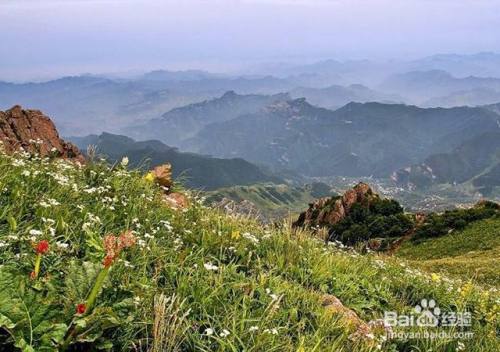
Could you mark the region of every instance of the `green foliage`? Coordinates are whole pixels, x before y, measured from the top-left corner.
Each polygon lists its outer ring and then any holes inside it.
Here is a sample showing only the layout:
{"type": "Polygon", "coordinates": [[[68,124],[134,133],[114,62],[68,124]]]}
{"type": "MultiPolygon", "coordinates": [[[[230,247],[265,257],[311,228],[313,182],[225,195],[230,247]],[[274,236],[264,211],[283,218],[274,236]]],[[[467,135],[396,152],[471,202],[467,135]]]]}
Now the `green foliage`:
{"type": "Polygon", "coordinates": [[[139,172],[127,172],[119,166],[111,169],[101,163],[91,163],[80,168],[63,161],[51,161],[22,154],[14,157],[0,156],[0,350],[49,351],[61,350],[63,341],[70,341],[69,351],[89,350],[150,351],[153,346],[162,345],[154,333],[160,315],[155,296],[164,295],[183,303],[172,311],[184,318],[182,328],[168,332],[182,331],[183,337],[172,335],[172,341],[179,341],[181,351],[372,351],[379,344],[382,351],[406,350],[447,351],[455,349],[457,341],[410,339],[384,341],[378,334],[373,340],[354,341],[348,337],[355,331],[338,316],[324,308],[322,295],[334,295],[366,322],[382,318],[385,310],[409,312],[421,298],[436,299],[443,311],[467,306],[473,314],[473,339],[465,341],[467,351],[498,351],[498,343],[494,335],[499,325],[493,316],[498,294],[470,284],[465,292],[464,282],[449,280],[436,283],[427,275],[399,261],[326,246],[308,233],[292,232],[288,226],[262,226],[252,221],[229,217],[202,205],[201,200],[191,195],[191,207],[181,211],[173,211],[162,203],[160,190],[143,178],[139,172]],[[96,299],[94,308],[84,314],[76,314],[76,307],[87,297],[102,267],[104,253],[102,238],[109,233],[118,233],[131,229],[137,238],[136,246],[128,249],[115,261],[96,299]],[[38,279],[30,279],[36,254],[32,244],[43,239],[49,241],[51,247],[43,256],[38,279]]]}
{"type": "Polygon", "coordinates": [[[440,237],[454,230],[462,230],[470,223],[481,220],[500,216],[500,206],[496,203],[488,201],[485,201],[471,208],[465,209],[448,210],[441,214],[434,213],[429,215],[424,225],[417,229],[413,241],[418,242],[425,238],[440,237]]]}
{"type": "Polygon", "coordinates": [[[403,235],[413,227],[413,222],[411,218],[403,213],[403,209],[399,203],[395,200],[383,199],[376,197],[366,205],[357,203],[353,205],[347,216],[339,222],[331,227],[330,232],[330,239],[339,240],[345,244],[352,245],[374,238],[388,238],[399,237],[403,235]]]}

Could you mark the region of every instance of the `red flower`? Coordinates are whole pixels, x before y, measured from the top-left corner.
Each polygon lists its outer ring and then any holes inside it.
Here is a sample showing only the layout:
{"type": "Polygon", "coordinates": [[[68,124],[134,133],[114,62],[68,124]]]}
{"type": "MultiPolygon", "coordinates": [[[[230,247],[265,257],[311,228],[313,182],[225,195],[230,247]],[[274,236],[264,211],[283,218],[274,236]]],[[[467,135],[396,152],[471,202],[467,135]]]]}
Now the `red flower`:
{"type": "Polygon", "coordinates": [[[106,267],[107,267],[111,266],[114,260],[114,257],[108,255],[108,256],[105,257],[103,261],[103,265],[106,267]]]}
{"type": "Polygon", "coordinates": [[[82,304],[77,304],[76,308],[76,312],[77,314],[81,314],[85,313],[86,309],[86,305],[81,303],[82,304]]]}
{"type": "Polygon", "coordinates": [[[49,242],[46,240],[41,240],[37,245],[35,249],[36,253],[41,254],[45,254],[49,249],[49,242]]]}
{"type": "Polygon", "coordinates": [[[109,234],[104,237],[103,242],[104,248],[106,252],[106,255],[103,261],[103,265],[106,267],[110,267],[113,263],[115,259],[119,256],[121,251],[125,248],[131,247],[136,243],[136,238],[133,234],[132,231],[128,230],[123,232],[120,236],[116,236],[112,234],[109,234]]]}

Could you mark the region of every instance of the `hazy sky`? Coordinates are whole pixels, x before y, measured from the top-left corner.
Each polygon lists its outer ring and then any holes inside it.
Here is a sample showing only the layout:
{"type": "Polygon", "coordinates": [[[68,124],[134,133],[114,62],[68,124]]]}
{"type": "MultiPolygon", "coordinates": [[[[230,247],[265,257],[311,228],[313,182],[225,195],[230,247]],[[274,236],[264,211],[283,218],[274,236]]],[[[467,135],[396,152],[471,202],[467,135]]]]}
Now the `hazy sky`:
{"type": "Polygon", "coordinates": [[[21,79],[42,78],[68,73],[122,71],[134,69],[168,68],[172,69],[203,68],[220,71],[238,68],[251,63],[269,61],[308,61],[327,58],[344,59],[360,59],[413,58],[438,53],[472,53],[482,51],[500,51],[500,0],[235,0],[0,0],[0,79],[21,79]]]}

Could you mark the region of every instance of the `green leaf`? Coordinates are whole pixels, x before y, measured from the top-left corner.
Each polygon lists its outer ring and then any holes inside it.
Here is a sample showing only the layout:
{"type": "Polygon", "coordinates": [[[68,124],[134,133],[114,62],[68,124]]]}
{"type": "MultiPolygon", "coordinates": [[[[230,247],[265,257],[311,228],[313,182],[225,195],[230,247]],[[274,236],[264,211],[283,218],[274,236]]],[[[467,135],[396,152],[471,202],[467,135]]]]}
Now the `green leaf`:
{"type": "Polygon", "coordinates": [[[15,344],[14,345],[14,346],[19,348],[23,352],[35,352],[35,349],[28,344],[23,338],[19,338],[21,339],[17,339],[15,344]]]}
{"type": "Polygon", "coordinates": [[[16,219],[12,216],[8,216],[7,220],[9,224],[10,229],[11,231],[15,231],[17,228],[17,223],[16,219]]]}
{"type": "Polygon", "coordinates": [[[16,346],[23,351],[29,352],[40,351],[55,351],[58,344],[64,336],[67,330],[67,325],[53,322],[63,321],[62,310],[60,306],[54,304],[55,297],[46,295],[42,292],[35,290],[26,283],[26,275],[22,273],[10,272],[4,269],[0,269],[0,309],[0,326],[7,328],[16,346]]]}
{"type": "Polygon", "coordinates": [[[98,274],[101,269],[101,265],[90,262],[82,262],[72,261],[68,266],[65,281],[65,298],[70,306],[83,302],[86,298],[92,287],[98,274]]]}

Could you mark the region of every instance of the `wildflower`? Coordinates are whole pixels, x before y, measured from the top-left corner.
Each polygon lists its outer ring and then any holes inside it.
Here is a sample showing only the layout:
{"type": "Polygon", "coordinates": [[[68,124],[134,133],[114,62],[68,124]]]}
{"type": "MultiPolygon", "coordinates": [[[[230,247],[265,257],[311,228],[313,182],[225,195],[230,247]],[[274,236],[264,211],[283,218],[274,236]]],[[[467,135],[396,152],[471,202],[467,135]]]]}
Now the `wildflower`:
{"type": "Polygon", "coordinates": [[[154,176],[153,172],[149,172],[144,176],[144,180],[148,181],[146,182],[150,182],[152,183],[155,179],[155,174],[154,176]]]}
{"type": "Polygon", "coordinates": [[[244,233],[242,236],[247,239],[251,241],[252,243],[257,244],[259,243],[259,239],[255,236],[249,233],[244,233]]]}
{"type": "Polygon", "coordinates": [[[62,242],[56,242],[56,246],[60,249],[67,249],[69,246],[69,244],[62,242]]]}
{"type": "Polygon", "coordinates": [[[36,249],[35,248],[37,254],[45,254],[49,249],[49,244],[47,240],[42,240],[37,244],[36,249]]]}
{"type": "Polygon", "coordinates": [[[29,232],[30,235],[35,236],[39,236],[43,234],[43,232],[39,230],[33,229],[32,228],[29,232]]]}
{"type": "Polygon", "coordinates": [[[229,336],[230,334],[231,333],[227,330],[225,329],[224,328],[220,334],[221,335],[219,336],[223,338],[229,336]]]}
{"type": "Polygon", "coordinates": [[[249,332],[254,332],[258,330],[260,328],[257,326],[252,326],[249,328],[249,332]]]}
{"type": "Polygon", "coordinates": [[[129,164],[129,158],[125,156],[125,157],[122,158],[121,163],[122,166],[125,167],[129,164]]]}
{"type": "Polygon", "coordinates": [[[218,270],[218,266],[212,264],[212,263],[209,262],[204,264],[205,269],[211,271],[216,271],[218,270]]]}
{"type": "Polygon", "coordinates": [[[78,304],[77,303],[76,309],[76,313],[79,314],[84,314],[86,310],[86,305],[82,303],[78,304]]]}
{"type": "Polygon", "coordinates": [[[264,333],[268,333],[273,335],[277,335],[278,334],[278,330],[275,328],[271,328],[273,329],[266,329],[265,328],[264,333]]]}
{"type": "Polygon", "coordinates": [[[204,332],[206,334],[204,335],[210,336],[214,334],[214,330],[211,328],[206,328],[204,332]]]}
{"type": "Polygon", "coordinates": [[[106,268],[110,267],[111,265],[118,256],[123,249],[133,246],[136,242],[136,238],[133,234],[132,231],[128,230],[123,232],[120,236],[108,235],[105,236],[103,242],[106,253],[103,264],[106,268]]]}
{"type": "Polygon", "coordinates": [[[34,270],[32,271],[30,275],[31,279],[36,279],[38,276],[40,269],[42,255],[48,252],[49,248],[49,244],[47,240],[41,240],[35,247],[35,252],[37,253],[34,270]]]}
{"type": "Polygon", "coordinates": [[[435,282],[436,282],[440,281],[441,277],[437,274],[436,273],[432,273],[431,276],[431,280],[435,282]]]}

